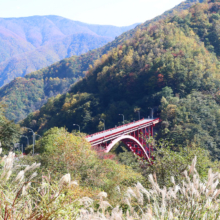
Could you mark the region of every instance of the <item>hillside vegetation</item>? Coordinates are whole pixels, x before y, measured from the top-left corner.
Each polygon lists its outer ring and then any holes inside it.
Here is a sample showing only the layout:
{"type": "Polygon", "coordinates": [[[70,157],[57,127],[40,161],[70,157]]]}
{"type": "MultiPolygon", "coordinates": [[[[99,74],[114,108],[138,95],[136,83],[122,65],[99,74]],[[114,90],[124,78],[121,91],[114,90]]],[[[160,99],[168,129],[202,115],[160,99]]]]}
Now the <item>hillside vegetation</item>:
{"type": "MultiPolygon", "coordinates": [[[[40,108],[47,100],[49,98],[58,94],[61,94],[67,91],[72,83],[73,83],[79,78],[84,76],[89,67],[89,65],[93,65],[94,61],[107,52],[121,44],[128,39],[132,38],[132,37],[138,29],[143,29],[147,27],[150,23],[168,16],[179,11],[189,8],[191,5],[195,4],[196,0],[192,1],[191,0],[187,0],[171,10],[156,18],[151,21],[147,21],[133,29],[121,35],[114,40],[103,47],[89,52],[80,56],[74,56],[56,63],[51,66],[41,70],[32,73],[27,75],[23,78],[17,78],[7,85],[0,89],[0,95],[1,99],[4,103],[8,105],[8,110],[6,116],[10,119],[17,121],[25,118],[29,113],[34,111],[40,108]]],[[[90,26],[91,31],[101,31],[95,26],[90,26]]],[[[17,63],[21,66],[22,62],[17,63]]],[[[98,32],[97,32],[97,34],[103,34],[98,32]]]]}
{"type": "Polygon", "coordinates": [[[54,126],[65,126],[71,131],[74,123],[80,124],[83,131],[90,133],[103,129],[103,124],[99,121],[100,117],[105,119],[107,129],[115,126],[120,121],[118,114],[122,112],[129,121],[137,118],[136,109],[140,108],[142,116],[146,117],[151,114],[148,107],[161,106],[162,126],[159,133],[160,137],[174,139],[177,145],[190,142],[196,143],[209,149],[214,157],[219,157],[219,128],[220,124],[219,91],[219,60],[213,51],[216,41],[207,39],[206,43],[202,42],[202,37],[196,34],[198,27],[207,25],[211,28],[206,30],[206,34],[212,37],[217,30],[216,26],[218,15],[220,11],[220,2],[211,2],[204,4],[197,4],[187,11],[173,17],[162,20],[150,25],[146,30],[138,30],[133,38],[113,49],[94,63],[84,78],[74,85],[68,93],[51,98],[40,110],[30,115],[21,123],[25,126],[29,126],[41,133],[54,126]]]}

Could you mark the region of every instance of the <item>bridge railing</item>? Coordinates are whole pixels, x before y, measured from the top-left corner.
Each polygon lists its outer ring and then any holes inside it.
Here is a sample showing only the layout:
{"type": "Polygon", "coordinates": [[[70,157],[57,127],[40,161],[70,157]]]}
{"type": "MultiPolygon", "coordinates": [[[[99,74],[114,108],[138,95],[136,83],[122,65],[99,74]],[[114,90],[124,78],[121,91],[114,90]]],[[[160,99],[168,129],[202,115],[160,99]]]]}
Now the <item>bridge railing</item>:
{"type": "Polygon", "coordinates": [[[115,128],[113,128],[99,132],[86,136],[86,138],[92,137],[96,135],[102,134],[106,132],[111,131],[115,129],[116,129],[128,126],[129,125],[133,124],[137,122],[143,121],[144,119],[143,117],[143,119],[129,123],[124,125],[118,126],[115,128]]]}
{"type": "Polygon", "coordinates": [[[124,134],[133,132],[137,130],[144,129],[142,128],[153,126],[161,121],[159,118],[155,118],[155,119],[143,121],[144,120],[139,120],[139,123],[135,122],[131,123],[121,126],[119,126],[124,128],[108,129],[105,134],[105,131],[90,135],[85,138],[94,146],[98,144],[103,143],[118,137],[119,136],[124,135],[124,134]],[[143,122],[140,122],[141,121],[143,122]]]}

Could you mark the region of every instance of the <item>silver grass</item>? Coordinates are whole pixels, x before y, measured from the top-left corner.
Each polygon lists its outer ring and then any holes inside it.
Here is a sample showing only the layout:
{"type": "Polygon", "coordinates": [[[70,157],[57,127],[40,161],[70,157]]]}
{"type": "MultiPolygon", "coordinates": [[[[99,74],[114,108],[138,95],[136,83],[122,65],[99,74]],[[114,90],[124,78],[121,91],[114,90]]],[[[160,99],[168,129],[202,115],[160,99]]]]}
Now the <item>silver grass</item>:
{"type": "Polygon", "coordinates": [[[148,197],[150,196],[150,193],[144,188],[140,182],[139,181],[136,185],[136,188],[148,197]]]}
{"type": "Polygon", "coordinates": [[[35,164],[32,168],[33,170],[39,168],[41,165],[41,163],[39,163],[35,164]]]}
{"type": "Polygon", "coordinates": [[[174,218],[173,215],[173,214],[170,210],[168,213],[168,219],[171,220],[174,218]]]}
{"type": "Polygon", "coordinates": [[[110,203],[107,201],[100,201],[99,206],[100,204],[100,209],[105,210],[109,207],[111,207],[110,203]]]}
{"type": "Polygon", "coordinates": [[[71,181],[70,183],[70,187],[72,185],[76,185],[77,186],[78,185],[77,181],[71,181]]]}
{"type": "Polygon", "coordinates": [[[22,181],[24,178],[24,171],[23,170],[19,172],[15,179],[16,183],[18,181],[22,181]]]}
{"type": "Polygon", "coordinates": [[[119,209],[119,206],[117,206],[112,210],[110,220],[123,220],[123,213],[121,209],[119,209]]]}
{"type": "Polygon", "coordinates": [[[66,174],[60,179],[59,184],[60,187],[64,187],[62,186],[66,184],[69,185],[71,181],[71,179],[70,174],[68,174],[70,173],[66,174]]]}
{"type": "Polygon", "coordinates": [[[212,189],[216,189],[217,185],[218,187],[219,182],[218,178],[212,185],[212,189]]]}
{"type": "Polygon", "coordinates": [[[189,175],[193,174],[194,173],[197,160],[197,159],[196,155],[192,161],[192,163],[189,169],[189,175]]]}
{"type": "Polygon", "coordinates": [[[29,181],[36,177],[38,175],[37,172],[35,172],[29,177],[29,181]]]}
{"type": "MultiPolygon", "coordinates": [[[[207,181],[201,181],[198,173],[196,170],[196,157],[192,160],[192,164],[189,168],[189,176],[187,171],[183,171],[185,179],[181,184],[177,185],[175,183],[175,178],[170,178],[173,185],[167,189],[166,187],[160,188],[156,180],[153,175],[149,175],[149,180],[152,186],[148,189],[145,189],[139,182],[133,187],[128,187],[122,201],[129,205],[129,210],[125,214],[118,206],[112,207],[108,201],[103,201],[104,198],[107,198],[107,193],[103,192],[98,194],[99,199],[99,210],[96,210],[92,199],[85,197],[78,200],[82,207],[82,209],[78,209],[71,205],[67,216],[57,215],[56,219],[62,220],[67,219],[90,220],[153,220],[190,219],[193,213],[193,219],[203,219],[205,220],[216,219],[220,220],[219,215],[220,205],[219,194],[220,196],[219,183],[220,173],[213,173],[212,170],[209,170],[207,181]],[[107,213],[106,208],[109,208],[107,213]]],[[[9,172],[12,178],[12,173],[17,171],[13,167],[14,157],[12,153],[0,160],[3,162],[3,167],[0,171],[4,181],[1,182],[0,192],[4,197],[4,204],[0,207],[5,207],[7,201],[8,208],[12,207],[15,193],[20,189],[22,189],[22,193],[19,201],[13,209],[13,213],[18,214],[22,209],[24,215],[23,219],[27,219],[33,211],[33,207],[36,207],[37,203],[40,202],[40,197],[33,198],[31,194],[32,190],[28,190],[31,186],[31,182],[26,185],[23,185],[25,180],[30,178],[36,176],[36,171],[28,178],[26,172],[37,168],[38,164],[35,163],[28,167],[18,173],[16,177],[9,182],[10,186],[5,188],[5,191],[2,190],[7,182],[6,178],[9,172]],[[14,183],[16,178],[18,183],[14,183]]],[[[51,189],[51,185],[42,178],[42,183],[34,190],[37,192],[45,199],[57,197],[53,204],[55,206],[59,205],[59,187],[51,189]]],[[[74,184],[68,173],[60,179],[59,186],[74,184]]],[[[52,207],[42,208],[44,207],[38,207],[39,212],[44,210],[51,211],[52,207]]],[[[123,193],[116,189],[116,190],[120,195],[123,193]]],[[[66,204],[61,208],[66,209],[66,204]]]]}
{"type": "Polygon", "coordinates": [[[1,162],[4,162],[7,156],[5,155],[1,158],[1,162]]]}
{"type": "Polygon", "coordinates": [[[35,167],[36,163],[35,161],[29,168],[29,170],[33,169],[35,167]]]}
{"type": "Polygon", "coordinates": [[[97,195],[101,198],[104,197],[102,198],[107,198],[107,193],[105,192],[101,192],[97,195]]]}
{"type": "Polygon", "coordinates": [[[12,170],[9,170],[6,175],[6,181],[9,179],[12,173],[12,170]]]}
{"type": "Polygon", "coordinates": [[[214,195],[214,199],[215,199],[219,196],[220,192],[220,189],[215,191],[213,197],[214,195]]]}
{"type": "Polygon", "coordinates": [[[6,171],[7,170],[11,170],[13,167],[14,160],[15,154],[11,152],[10,152],[8,156],[4,157],[3,163],[4,161],[4,166],[3,170],[6,171]]]}
{"type": "Polygon", "coordinates": [[[120,187],[118,186],[116,186],[115,189],[118,193],[121,193],[120,187]]]}
{"type": "Polygon", "coordinates": [[[143,202],[144,197],[143,199],[143,194],[137,186],[136,186],[133,191],[134,191],[135,195],[136,193],[136,197],[137,199],[139,204],[143,205],[144,200],[143,202]]]}
{"type": "Polygon", "coordinates": [[[126,197],[123,199],[123,203],[126,204],[131,208],[131,204],[129,199],[126,197]]]}
{"type": "Polygon", "coordinates": [[[30,167],[28,164],[24,170],[24,172],[25,172],[29,171],[30,167]]]}
{"type": "Polygon", "coordinates": [[[22,196],[23,196],[27,195],[26,186],[23,186],[22,189],[22,196]]]}
{"type": "Polygon", "coordinates": [[[175,186],[175,180],[173,176],[171,176],[171,181],[175,186]]]}
{"type": "Polygon", "coordinates": [[[87,197],[82,197],[84,198],[79,199],[80,204],[86,206],[84,207],[88,207],[92,205],[93,204],[93,200],[91,198],[87,197]]]}

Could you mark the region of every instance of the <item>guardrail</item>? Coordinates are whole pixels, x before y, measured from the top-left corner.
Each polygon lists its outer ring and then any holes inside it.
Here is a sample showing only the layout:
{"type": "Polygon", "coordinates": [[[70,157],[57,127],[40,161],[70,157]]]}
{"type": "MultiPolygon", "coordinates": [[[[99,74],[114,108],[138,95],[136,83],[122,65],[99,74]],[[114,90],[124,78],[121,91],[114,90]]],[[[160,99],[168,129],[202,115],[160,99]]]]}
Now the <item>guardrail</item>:
{"type": "MultiPolygon", "coordinates": [[[[92,146],[94,146],[98,144],[103,143],[107,141],[111,140],[118,137],[119,136],[128,132],[128,133],[133,132],[140,129],[147,127],[148,127],[155,124],[160,122],[161,120],[158,118],[155,119],[148,121],[143,122],[145,123],[141,123],[137,124],[137,122],[135,123],[130,123],[124,126],[120,126],[123,127],[124,127],[124,129],[120,129],[120,127],[118,131],[117,131],[114,129],[109,129],[108,132],[100,132],[99,132],[98,136],[97,134],[91,135],[87,137],[87,141],[89,141],[90,142],[92,146]],[[134,124],[134,126],[128,126],[127,128],[127,125],[131,125],[134,124]],[[100,137],[100,133],[103,133],[102,137],[101,135],[100,137]],[[93,140],[88,140],[91,139],[93,140]]],[[[142,121],[143,120],[139,120],[138,122],[142,121]]]]}
{"type": "Polygon", "coordinates": [[[91,135],[86,136],[86,138],[91,137],[95,135],[101,134],[112,130],[115,129],[121,128],[127,126],[131,124],[133,124],[140,121],[145,120],[143,119],[136,121],[123,125],[119,126],[115,128],[113,128],[99,132],[95,133],[91,135]]]}
{"type": "MultiPolygon", "coordinates": [[[[129,126],[130,125],[134,124],[138,122],[144,121],[145,120],[143,117],[143,119],[136,121],[123,125],[119,126],[115,128],[113,128],[103,131],[99,132],[86,136],[86,138],[89,138],[97,135],[106,133],[113,130],[129,126]]],[[[146,123],[148,123],[153,122],[158,120],[160,118],[155,118],[157,119],[153,119],[150,121],[146,123]]]]}

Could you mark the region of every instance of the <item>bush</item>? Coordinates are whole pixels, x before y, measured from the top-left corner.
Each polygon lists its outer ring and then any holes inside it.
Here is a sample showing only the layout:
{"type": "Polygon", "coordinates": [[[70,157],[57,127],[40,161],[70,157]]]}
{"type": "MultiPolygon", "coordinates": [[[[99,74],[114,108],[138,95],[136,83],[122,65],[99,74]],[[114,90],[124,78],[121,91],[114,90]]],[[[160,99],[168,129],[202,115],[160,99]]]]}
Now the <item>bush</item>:
{"type": "Polygon", "coordinates": [[[135,183],[142,180],[141,174],[136,173],[130,167],[123,165],[117,164],[117,162],[109,159],[100,159],[100,158],[96,151],[92,149],[90,144],[86,140],[83,135],[76,135],[69,133],[63,128],[52,128],[46,132],[42,138],[37,142],[36,147],[42,154],[35,158],[42,164],[43,173],[50,172],[50,175],[55,179],[59,179],[65,173],[70,173],[74,178],[74,179],[79,181],[81,186],[86,187],[90,187],[94,189],[99,189],[107,192],[111,195],[111,199],[117,200],[119,195],[115,196],[115,188],[120,184],[122,188],[135,183]]]}

